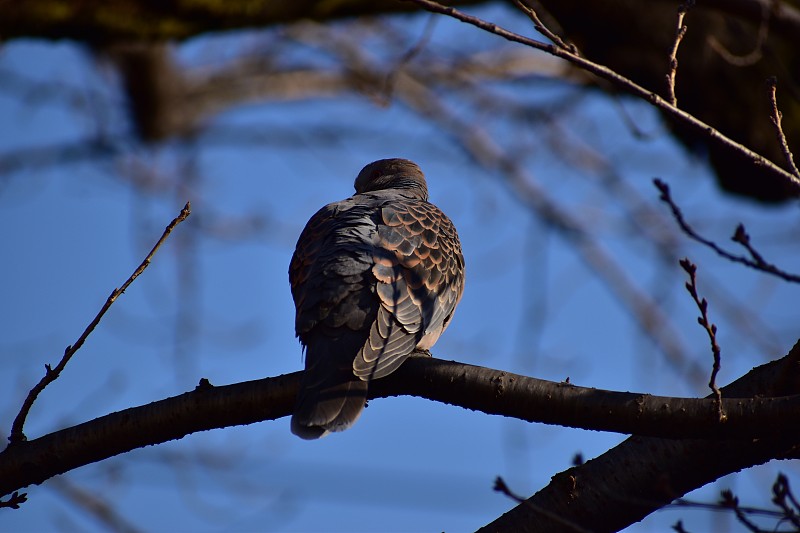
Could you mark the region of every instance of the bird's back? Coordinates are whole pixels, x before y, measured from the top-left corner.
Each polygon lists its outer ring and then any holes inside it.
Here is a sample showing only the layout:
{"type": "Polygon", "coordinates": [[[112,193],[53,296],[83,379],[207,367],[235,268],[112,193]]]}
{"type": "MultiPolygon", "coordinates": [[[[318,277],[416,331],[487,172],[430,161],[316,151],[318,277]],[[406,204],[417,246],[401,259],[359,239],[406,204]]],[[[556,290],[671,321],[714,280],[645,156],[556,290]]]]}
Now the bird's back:
{"type": "Polygon", "coordinates": [[[427,201],[427,189],[422,193],[405,185],[418,177],[402,174],[400,180],[385,179],[386,165],[378,161],[366,167],[359,176],[365,190],[348,199],[325,206],[310,219],[299,239],[290,266],[289,277],[296,308],[296,333],[306,350],[306,368],[292,421],[292,431],[304,438],[317,438],[331,431],[343,430],[354,423],[364,408],[368,381],[390,374],[416,349],[430,349],[448,323],[463,291],[464,263],[457,234],[451,221],[435,206],[427,201]],[[390,186],[373,190],[375,179],[384,179],[390,186]],[[362,179],[367,170],[375,173],[362,179]]]}

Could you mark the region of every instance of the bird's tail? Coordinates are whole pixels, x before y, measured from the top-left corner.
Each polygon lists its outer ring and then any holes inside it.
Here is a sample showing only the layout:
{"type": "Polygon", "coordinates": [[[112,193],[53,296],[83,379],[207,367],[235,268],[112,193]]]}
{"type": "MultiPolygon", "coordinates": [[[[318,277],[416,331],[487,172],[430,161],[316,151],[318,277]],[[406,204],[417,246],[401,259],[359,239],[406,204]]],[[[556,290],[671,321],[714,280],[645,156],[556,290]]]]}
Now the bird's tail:
{"type": "Polygon", "coordinates": [[[353,374],[352,365],[343,368],[336,364],[336,354],[323,353],[335,347],[333,346],[325,346],[314,350],[310,348],[306,355],[307,361],[291,422],[291,432],[306,440],[321,438],[331,432],[346,430],[353,425],[360,416],[366,402],[367,382],[360,379],[353,374]]]}

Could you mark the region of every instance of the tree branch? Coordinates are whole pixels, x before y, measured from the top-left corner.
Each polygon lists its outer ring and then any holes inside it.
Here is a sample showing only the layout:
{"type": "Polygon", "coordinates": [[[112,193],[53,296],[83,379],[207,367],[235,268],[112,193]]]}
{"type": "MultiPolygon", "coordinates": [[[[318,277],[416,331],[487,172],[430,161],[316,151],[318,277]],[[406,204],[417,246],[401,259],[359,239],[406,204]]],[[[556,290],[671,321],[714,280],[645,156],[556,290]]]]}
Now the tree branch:
{"type": "MultiPolygon", "coordinates": [[[[722,400],[728,419],[724,424],[719,421],[715,402],[709,399],[690,399],[659,397],[633,393],[605,391],[536,379],[481,367],[423,357],[413,357],[393,374],[370,385],[370,398],[404,395],[413,395],[487,413],[519,418],[523,420],[590,429],[675,438],[698,437],[745,440],[759,435],[760,441],[771,442],[777,437],[798,439],[800,427],[788,427],[780,421],[800,418],[800,384],[795,383],[779,397],[742,398],[722,400]]],[[[277,419],[291,414],[301,372],[215,388],[204,379],[192,392],[115,413],[29,441],[7,447],[0,455],[0,496],[32,484],[39,484],[58,474],[141,447],[178,439],[194,432],[277,419]]],[[[780,377],[760,370],[775,363],[751,371],[753,379],[768,380],[774,384],[780,377]]]]}
{"type": "MultiPolygon", "coordinates": [[[[688,492],[713,481],[724,475],[760,464],[772,459],[800,457],[800,445],[796,437],[788,436],[775,438],[733,441],[715,440],[672,440],[641,437],[632,437],[593,460],[555,475],[549,485],[521,504],[480,530],[485,532],[512,531],[519,532],[566,531],[562,522],[566,520],[576,528],[588,528],[594,531],[619,531],[688,492]],[[549,510],[547,514],[538,513],[541,508],[549,510]]],[[[729,402],[733,398],[793,394],[800,389],[800,341],[785,357],[758,367],[721,390],[729,402]]]]}
{"type": "Polygon", "coordinates": [[[648,102],[681,124],[704,136],[709,140],[747,157],[752,164],[765,169],[789,184],[796,193],[800,193],[800,179],[767,159],[723,134],[718,130],[700,120],[694,116],[676,107],[656,93],[636,83],[613,70],[557,46],[538,41],[510,31],[494,24],[431,0],[404,0],[416,4],[432,12],[446,15],[508,40],[545,52],[570,62],[578,67],[611,83],[625,92],[648,102]]]}
{"type": "Polygon", "coordinates": [[[687,12],[693,5],[693,1],[691,0],[686,3],[679,6],[678,10],[676,35],[669,56],[669,70],[666,77],[667,83],[668,100],[671,105],[677,107],[677,99],[675,89],[676,76],[678,67],[677,53],[681,42],[687,30],[687,26],[684,23],[684,19],[687,12]]]}
{"type": "Polygon", "coordinates": [[[190,215],[190,204],[188,201],[178,215],[166,227],[162,235],[142,262],[120,287],[113,290],[98,313],[73,345],[67,346],[62,357],[56,366],[45,365],[46,373],[40,380],[29,392],[21,408],[12,425],[9,441],[12,445],[27,440],[23,432],[23,427],[29,412],[39,395],[47,386],[58,378],[74,354],[81,348],[88,337],[94,330],[110,307],[117,299],[149,265],[154,255],[169,236],[173,229],[190,215]]]}
{"type": "Polygon", "coordinates": [[[715,324],[711,323],[708,317],[708,301],[704,298],[700,299],[697,289],[697,278],[696,276],[697,266],[686,257],[678,262],[689,276],[690,281],[685,284],[687,290],[700,311],[700,317],[697,318],[698,323],[705,329],[710,341],[713,359],[712,370],[708,385],[711,389],[714,396],[718,400],[719,415],[720,419],[724,419],[725,414],[722,408],[721,396],[721,392],[716,383],[716,378],[721,368],[721,350],[717,342],[716,335],[717,329],[715,324]]]}
{"type": "Polygon", "coordinates": [[[280,418],[291,413],[301,374],[297,373],[221,387],[213,387],[204,379],[192,392],[117,412],[31,440],[8,446],[0,455],[0,496],[17,489],[32,484],[39,484],[53,476],[142,447],[179,439],[195,432],[280,418]]]}
{"type": "Polygon", "coordinates": [[[766,261],[755,249],[750,242],[750,238],[742,224],[738,225],[731,240],[740,244],[747,249],[751,259],[728,252],[713,241],[702,236],[693,229],[685,219],[681,210],[671,197],[669,185],[657,178],[653,182],[660,193],[659,199],[668,205],[676,221],[684,233],[692,239],[710,248],[722,257],[732,262],[739,263],[754,269],[774,275],[788,282],[800,283],[800,275],[784,272],[776,266],[766,261]]]}
{"type": "Polygon", "coordinates": [[[793,175],[800,177],[800,171],[795,163],[793,155],[791,151],[782,127],[782,123],[783,113],[778,109],[776,92],[777,90],[777,80],[774,76],[767,80],[768,89],[768,93],[771,109],[771,114],[770,119],[775,128],[778,142],[786,160],[787,164],[793,175]]]}

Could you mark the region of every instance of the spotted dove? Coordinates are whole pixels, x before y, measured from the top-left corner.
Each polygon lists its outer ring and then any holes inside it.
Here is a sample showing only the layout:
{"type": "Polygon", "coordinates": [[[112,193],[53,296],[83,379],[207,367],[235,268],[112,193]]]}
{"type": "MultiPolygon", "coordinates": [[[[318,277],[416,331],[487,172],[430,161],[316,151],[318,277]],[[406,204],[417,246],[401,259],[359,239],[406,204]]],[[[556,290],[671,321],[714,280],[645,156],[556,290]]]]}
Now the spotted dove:
{"type": "Polygon", "coordinates": [[[462,295],[464,283],[464,261],[456,228],[444,213],[428,201],[427,185],[422,171],[415,163],[404,159],[386,159],[373,162],[364,167],[355,180],[355,195],[323,207],[309,221],[300,236],[289,269],[290,285],[296,308],[296,332],[305,350],[305,368],[291,423],[292,432],[304,439],[317,439],[331,432],[345,430],[354,424],[365,406],[368,383],[392,373],[414,352],[425,351],[432,347],[447,326],[462,295]]]}

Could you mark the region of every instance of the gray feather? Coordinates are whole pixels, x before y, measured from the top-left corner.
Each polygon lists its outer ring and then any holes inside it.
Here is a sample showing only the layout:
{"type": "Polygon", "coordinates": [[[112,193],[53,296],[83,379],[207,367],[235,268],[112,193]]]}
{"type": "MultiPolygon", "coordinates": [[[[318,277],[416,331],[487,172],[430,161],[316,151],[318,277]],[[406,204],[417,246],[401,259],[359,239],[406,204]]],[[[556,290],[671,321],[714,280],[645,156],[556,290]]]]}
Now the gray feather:
{"type": "Polygon", "coordinates": [[[312,439],[349,428],[358,419],[364,407],[369,380],[385,377],[398,368],[414,350],[431,348],[448,324],[462,294],[464,281],[464,262],[457,234],[451,221],[428,200],[427,184],[419,167],[406,159],[378,160],[364,167],[355,181],[356,194],[349,198],[323,207],[311,218],[301,234],[290,265],[289,277],[296,308],[295,332],[306,349],[306,367],[292,420],[292,431],[303,438],[312,439]]]}

